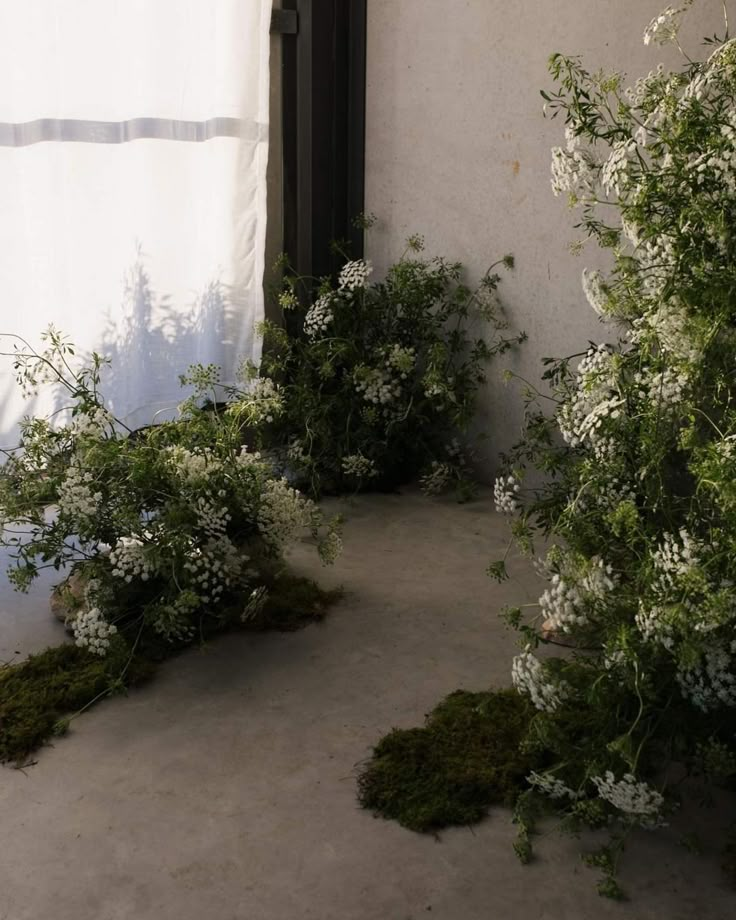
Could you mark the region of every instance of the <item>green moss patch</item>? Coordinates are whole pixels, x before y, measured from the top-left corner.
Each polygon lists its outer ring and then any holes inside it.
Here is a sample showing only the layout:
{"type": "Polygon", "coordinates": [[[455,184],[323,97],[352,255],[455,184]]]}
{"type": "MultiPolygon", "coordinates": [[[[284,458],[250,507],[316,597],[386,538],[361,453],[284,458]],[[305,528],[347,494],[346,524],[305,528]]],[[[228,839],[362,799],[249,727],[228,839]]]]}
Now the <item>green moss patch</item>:
{"type": "Polygon", "coordinates": [[[427,717],[425,727],[405,730],[395,729],[378,743],[370,760],[359,776],[358,791],[360,804],[378,815],[395,820],[411,830],[427,832],[453,825],[466,825],[480,821],[494,804],[512,804],[525,787],[524,779],[535,766],[533,756],[523,752],[521,745],[532,715],[528,702],[512,690],[477,693],[458,691],[451,694],[427,717]]]}
{"type": "MultiPolygon", "coordinates": [[[[169,646],[165,649],[163,643],[139,642],[134,651],[119,635],[111,644],[108,654],[103,658],[70,644],[50,648],[19,663],[0,666],[0,763],[11,762],[22,763],[53,736],[63,733],[68,724],[68,718],[107,696],[125,691],[153,675],[160,660],[182,649],[169,646]]],[[[285,573],[273,580],[266,605],[255,620],[244,625],[244,629],[291,631],[323,619],[332,603],[340,596],[340,591],[326,591],[309,579],[285,573]]]]}

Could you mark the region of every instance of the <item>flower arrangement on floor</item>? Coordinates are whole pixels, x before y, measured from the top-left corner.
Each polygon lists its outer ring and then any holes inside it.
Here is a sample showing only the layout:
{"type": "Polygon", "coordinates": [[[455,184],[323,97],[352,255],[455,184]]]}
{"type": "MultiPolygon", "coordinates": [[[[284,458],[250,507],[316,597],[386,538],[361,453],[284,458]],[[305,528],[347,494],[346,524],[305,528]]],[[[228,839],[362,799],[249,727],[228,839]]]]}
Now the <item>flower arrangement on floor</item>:
{"type": "Polygon", "coordinates": [[[19,448],[7,452],[0,474],[0,515],[4,528],[0,542],[11,551],[10,579],[16,588],[24,591],[43,567],[65,571],[67,578],[56,592],[78,646],[95,656],[112,655],[127,662],[135,651],[159,652],[185,645],[225,627],[257,620],[283,567],[283,552],[291,542],[311,534],[325,563],[339,553],[340,541],[334,522],[327,522],[318,507],[277,476],[266,462],[243,446],[243,412],[236,399],[221,406],[215,367],[194,367],[182,380],[194,393],[180,405],[178,419],[132,433],[107,410],[99,390],[104,359],[95,354],[87,365],[75,366],[74,348],[53,328],[45,336],[46,348],[40,353],[16,338],[14,362],[19,384],[30,394],[43,384],[53,384],[66,398],[67,425],[40,418],[25,418],[19,448]]]}
{"type": "Polygon", "coordinates": [[[500,278],[495,268],[514,264],[510,256],[490,268],[474,291],[461,283],[461,265],[440,259],[425,260],[416,256],[423,245],[421,238],[412,237],[403,257],[389,269],[384,282],[370,283],[371,264],[361,259],[346,262],[336,284],[324,279],[311,297],[310,282],[287,271],[279,301],[284,314],[284,324],[264,323],[265,351],[259,374],[255,367],[250,419],[261,431],[262,444],[279,448],[289,469],[315,494],[393,487],[420,475],[426,492],[435,493],[454,483],[461,498],[472,492],[472,477],[463,438],[474,415],[476,393],[485,379],[485,366],[490,359],[524,337],[505,335],[496,293],[500,278]],[[471,323],[483,323],[471,336],[471,323]]]}
{"type": "MultiPolygon", "coordinates": [[[[526,744],[547,751],[549,767],[528,777],[530,787],[519,802],[520,852],[528,856],[528,827],[541,796],[573,826],[616,827],[609,845],[589,858],[604,873],[600,892],[617,897],[616,864],[629,829],[659,827],[676,804],[675,782],[687,773],[709,781],[732,780],[736,775],[736,401],[736,40],[729,39],[727,21],[725,38],[711,38],[708,56],[671,73],[661,66],[626,90],[620,74],[589,73],[576,58],[553,55],[550,68],[558,89],[545,95],[548,111],[566,118],[566,145],[553,150],[552,189],[581,211],[581,227],[612,255],[610,273],[583,272],[583,285],[591,305],[619,336],[617,342],[592,345],[577,356],[549,363],[546,375],[558,404],[552,419],[530,405],[527,439],[514,450],[496,487],[497,510],[515,515],[514,533],[527,551],[540,529],[553,542],[539,568],[550,583],[540,598],[538,616],[531,624],[518,608],[507,613],[527,645],[513,663],[513,683],[537,708],[526,744]],[[522,473],[529,464],[550,474],[549,484],[525,497],[522,473]],[[550,641],[574,646],[562,657],[536,657],[535,648],[550,641]]],[[[645,42],[678,42],[680,10],[669,9],[649,25],[645,42]]],[[[491,569],[503,578],[503,562],[491,569]]]]}

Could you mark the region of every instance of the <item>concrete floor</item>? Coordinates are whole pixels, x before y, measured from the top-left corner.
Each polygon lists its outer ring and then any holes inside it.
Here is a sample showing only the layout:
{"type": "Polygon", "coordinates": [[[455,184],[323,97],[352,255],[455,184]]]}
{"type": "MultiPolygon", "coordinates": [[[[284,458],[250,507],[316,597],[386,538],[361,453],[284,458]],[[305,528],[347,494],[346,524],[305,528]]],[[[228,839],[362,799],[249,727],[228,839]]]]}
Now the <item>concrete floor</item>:
{"type": "MultiPolygon", "coordinates": [[[[231,635],[168,663],[152,685],[94,708],[74,723],[72,733],[39,753],[37,764],[23,771],[1,769],[0,920],[397,920],[586,920],[624,917],[639,920],[721,920],[735,916],[736,893],[723,882],[714,853],[695,857],[676,844],[676,834],[643,834],[625,860],[623,880],[633,900],[622,905],[599,899],[594,890],[595,875],[579,863],[580,842],[550,834],[538,842],[539,860],[525,868],[515,860],[509,814],[500,808],[478,827],[446,831],[439,839],[417,835],[358,809],[355,798],[355,768],[389,727],[415,725],[450,690],[507,684],[516,639],[496,619],[499,606],[536,597],[538,591],[526,562],[512,561],[513,580],[499,589],[483,574],[487,563],[503,550],[507,532],[488,497],[466,506],[409,495],[364,497],[340,506],[347,518],[344,557],[330,570],[321,570],[301,548],[294,556],[298,567],[330,584],[344,584],[347,594],[325,623],[293,634],[231,635]]],[[[46,587],[22,602],[4,588],[0,600],[2,652],[26,653],[60,637],[48,614],[46,587]]]]}

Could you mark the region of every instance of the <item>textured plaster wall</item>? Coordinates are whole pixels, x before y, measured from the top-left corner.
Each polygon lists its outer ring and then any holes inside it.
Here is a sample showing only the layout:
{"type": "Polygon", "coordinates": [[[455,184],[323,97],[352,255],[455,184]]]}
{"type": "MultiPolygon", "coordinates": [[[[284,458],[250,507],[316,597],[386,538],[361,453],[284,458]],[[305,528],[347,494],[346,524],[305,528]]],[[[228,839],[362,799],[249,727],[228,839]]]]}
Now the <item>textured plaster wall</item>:
{"type": "MultiPolygon", "coordinates": [[[[479,425],[492,436],[483,449],[482,472],[488,479],[495,474],[497,454],[519,436],[522,408],[519,388],[501,382],[501,369],[509,366],[534,382],[540,378],[540,356],[576,354],[591,339],[603,341],[611,338],[590,309],[579,285],[582,267],[600,264],[593,247],[576,257],[570,254],[568,244],[577,238],[573,215],[562,200],[553,198],[549,181],[549,149],[560,142],[563,123],[543,118],[539,89],[551,86],[546,67],[549,55],[556,51],[583,55],[589,66],[624,69],[633,80],[673,56],[659,47],[644,47],[641,34],[649,21],[666,4],[661,0],[368,0],[367,205],[381,220],[369,237],[368,252],[379,273],[402,251],[404,238],[415,231],[425,235],[429,254],[444,254],[468,264],[471,278],[477,278],[492,260],[509,251],[516,256],[516,269],[504,282],[500,293],[513,326],[528,332],[529,340],[516,357],[503,356],[491,370],[491,379],[482,395],[479,425]]],[[[690,14],[694,31],[703,34],[720,26],[715,0],[705,0],[690,14]]]]}

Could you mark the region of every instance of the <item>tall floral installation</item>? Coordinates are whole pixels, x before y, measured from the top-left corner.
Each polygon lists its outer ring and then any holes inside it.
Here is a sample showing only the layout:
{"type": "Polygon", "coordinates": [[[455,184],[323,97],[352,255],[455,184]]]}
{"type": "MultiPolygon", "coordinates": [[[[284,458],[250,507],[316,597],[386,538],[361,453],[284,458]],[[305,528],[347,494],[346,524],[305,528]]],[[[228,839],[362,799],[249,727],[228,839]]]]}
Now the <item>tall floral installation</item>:
{"type": "Polygon", "coordinates": [[[424,260],[417,255],[424,245],[420,236],[409,239],[406,251],[379,283],[371,283],[372,264],[362,259],[348,260],[343,266],[336,281],[299,278],[286,266],[284,286],[279,296],[284,322],[264,324],[265,354],[259,370],[253,369],[254,382],[250,418],[264,445],[277,450],[294,477],[314,494],[391,488],[418,477],[429,494],[454,486],[461,499],[472,493],[473,481],[469,460],[473,445],[467,435],[488,361],[524,338],[507,334],[498,301],[499,265],[513,266],[509,256],[490,267],[475,290],[462,283],[462,265],[441,259],[424,260]]]}
{"type": "MultiPolygon", "coordinates": [[[[521,630],[525,647],[513,662],[513,684],[536,707],[525,744],[545,754],[546,768],[529,774],[530,788],[517,804],[521,855],[529,855],[528,831],[541,797],[552,803],[571,826],[616,827],[610,844],[589,859],[604,871],[601,893],[617,896],[616,864],[629,830],[662,826],[678,803],[676,784],[686,774],[732,783],[736,773],[736,406],[736,41],[729,38],[727,11],[724,36],[707,39],[704,60],[686,59],[681,70],[658,68],[626,90],[622,74],[586,71],[579,59],[554,54],[549,65],[557,90],[544,94],[549,114],[565,118],[565,144],[553,150],[552,188],[580,213],[579,227],[611,255],[609,273],[583,272],[583,287],[592,308],[603,318],[614,341],[589,345],[581,354],[549,363],[545,378],[552,386],[556,407],[552,419],[530,398],[526,439],[509,455],[507,469],[495,485],[498,510],[515,516],[513,531],[528,552],[540,531],[551,543],[538,568],[549,581],[532,622],[521,609],[507,611],[510,621],[521,630]],[[544,488],[524,492],[523,476],[530,465],[549,475],[544,488]],[[570,645],[568,654],[538,656],[539,645],[570,645]]],[[[680,24],[690,3],[657,16],[645,31],[645,44],[679,44],[680,24]]],[[[491,569],[503,578],[502,562],[491,569]]]]}
{"type": "MultiPolygon", "coordinates": [[[[69,660],[73,669],[89,671],[96,693],[105,693],[138,669],[138,659],[154,659],[227,627],[259,623],[268,609],[270,591],[281,592],[285,582],[314,602],[326,600],[315,586],[299,585],[284,575],[283,551],[296,540],[311,535],[324,562],[331,562],[340,551],[340,539],[334,523],[244,445],[242,394],[236,387],[220,388],[217,367],[194,367],[181,379],[193,392],[179,407],[179,419],[132,432],[108,411],[99,388],[104,359],[94,354],[89,363],[76,362],[73,345],[51,328],[42,352],[15,338],[13,357],[19,384],[29,396],[43,385],[53,385],[62,397],[66,420],[26,417],[18,447],[7,452],[0,474],[0,518],[4,527],[0,543],[11,551],[10,581],[24,591],[44,567],[59,570],[65,578],[55,596],[78,648],[69,660]]],[[[1,759],[22,751],[9,735],[16,712],[4,691],[19,682],[16,668],[0,670],[1,759]]],[[[31,661],[28,675],[43,671],[42,663],[31,661]]],[[[80,688],[73,699],[83,705],[89,702],[80,688]]],[[[18,726],[18,745],[29,726],[18,726]]]]}

